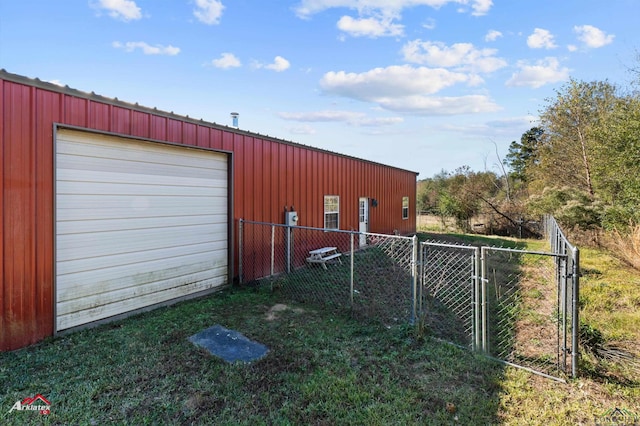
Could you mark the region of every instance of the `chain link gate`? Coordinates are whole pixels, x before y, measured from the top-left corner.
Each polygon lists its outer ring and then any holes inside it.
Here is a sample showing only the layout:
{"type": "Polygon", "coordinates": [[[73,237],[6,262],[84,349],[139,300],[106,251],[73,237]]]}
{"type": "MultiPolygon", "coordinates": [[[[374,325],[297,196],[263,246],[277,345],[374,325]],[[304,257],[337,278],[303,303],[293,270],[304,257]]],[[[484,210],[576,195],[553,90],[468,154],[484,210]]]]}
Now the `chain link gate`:
{"type": "Polygon", "coordinates": [[[481,251],[483,350],[488,356],[547,377],[563,380],[564,375],[574,374],[574,359],[573,354],[577,354],[577,348],[573,348],[570,337],[577,331],[573,326],[571,280],[567,272],[568,256],[561,254],[492,247],[482,247],[481,251]]]}
{"type": "Polygon", "coordinates": [[[480,292],[479,269],[480,249],[476,247],[449,244],[437,242],[424,242],[420,244],[419,257],[420,278],[419,295],[419,326],[424,327],[425,331],[434,336],[451,342],[469,349],[482,349],[480,322],[480,292]]]}
{"type": "Polygon", "coordinates": [[[465,246],[423,241],[420,246],[419,320],[430,334],[458,345],[480,351],[497,360],[553,379],[562,380],[566,375],[576,376],[577,358],[577,293],[572,289],[577,288],[577,258],[561,253],[527,251],[509,248],[465,246]]]}

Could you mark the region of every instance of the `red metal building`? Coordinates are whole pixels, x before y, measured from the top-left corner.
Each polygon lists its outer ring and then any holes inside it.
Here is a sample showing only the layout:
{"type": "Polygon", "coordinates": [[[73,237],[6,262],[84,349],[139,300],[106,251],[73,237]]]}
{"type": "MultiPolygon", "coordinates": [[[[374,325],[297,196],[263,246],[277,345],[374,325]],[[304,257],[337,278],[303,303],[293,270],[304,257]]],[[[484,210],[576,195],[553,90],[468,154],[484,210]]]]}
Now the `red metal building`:
{"type": "Polygon", "coordinates": [[[237,219],[282,223],[284,206],[294,206],[300,217],[299,225],[361,230],[361,207],[366,206],[368,232],[409,234],[415,232],[416,173],[283,140],[98,96],[0,71],[0,76],[0,153],[0,221],[0,350],[11,350],[29,345],[57,332],[169,302],[210,292],[233,281],[237,249],[234,245],[237,219]]]}

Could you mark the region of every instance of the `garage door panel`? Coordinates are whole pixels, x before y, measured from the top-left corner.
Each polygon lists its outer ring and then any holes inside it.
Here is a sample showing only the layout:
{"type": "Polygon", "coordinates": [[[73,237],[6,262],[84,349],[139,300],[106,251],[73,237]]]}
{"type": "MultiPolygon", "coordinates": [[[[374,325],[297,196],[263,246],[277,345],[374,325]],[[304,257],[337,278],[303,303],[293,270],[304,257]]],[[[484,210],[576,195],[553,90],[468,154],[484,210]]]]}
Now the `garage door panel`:
{"type": "Polygon", "coordinates": [[[165,208],[170,208],[183,207],[183,215],[187,209],[198,208],[205,213],[208,212],[208,206],[216,205],[216,198],[220,198],[224,199],[224,197],[214,197],[209,194],[205,197],[179,193],[173,196],[169,195],[150,196],[142,195],[141,196],[124,194],[122,196],[107,194],[103,195],[81,194],[73,195],[61,194],[58,200],[58,206],[60,210],[65,210],[83,208],[93,205],[92,203],[100,203],[100,209],[121,208],[128,208],[132,210],[149,209],[153,209],[159,212],[163,212],[165,208]]]}
{"type": "Polygon", "coordinates": [[[167,290],[124,300],[118,303],[97,306],[92,308],[63,315],[58,315],[57,320],[57,329],[62,330],[82,325],[86,323],[87,317],[94,321],[100,320],[131,311],[144,308],[150,306],[211,289],[225,284],[226,280],[223,276],[209,280],[199,281],[187,285],[171,288],[167,290]]]}
{"type": "Polygon", "coordinates": [[[157,197],[161,196],[170,197],[188,196],[197,197],[219,197],[226,198],[227,188],[222,186],[220,187],[198,186],[200,187],[172,185],[169,180],[165,185],[158,182],[143,184],[103,182],[84,182],[80,181],[64,185],[59,185],[58,193],[66,197],[83,196],[91,194],[102,196],[140,196],[157,197]]]}
{"type": "MultiPolygon", "coordinates": [[[[152,262],[148,265],[135,264],[118,266],[114,268],[87,271],[75,276],[60,276],[63,286],[60,295],[61,299],[67,302],[86,298],[90,296],[110,298],[112,293],[126,289],[134,293],[139,291],[138,287],[149,284],[187,277],[206,277],[200,279],[207,279],[215,277],[224,272],[226,258],[211,259],[201,256],[180,257],[171,262],[164,261],[158,262],[152,262]]],[[[80,304],[84,302],[76,302],[80,304]]]]}
{"type": "MultiPolygon", "coordinates": [[[[195,282],[208,281],[215,280],[224,275],[224,267],[217,270],[202,271],[195,274],[189,274],[188,276],[168,278],[164,280],[157,280],[150,282],[143,282],[133,287],[124,287],[118,290],[102,293],[89,295],[79,298],[67,300],[58,305],[58,314],[63,316],[76,312],[89,310],[102,306],[109,310],[109,305],[116,305],[124,303],[129,303],[130,299],[139,299],[140,297],[152,295],[155,293],[166,293],[169,291],[176,290],[182,293],[185,288],[189,288],[195,282]]],[[[137,306],[136,309],[144,307],[145,306],[137,306]]]]}
{"type": "Polygon", "coordinates": [[[228,277],[228,176],[226,155],[213,152],[61,129],[58,133],[56,148],[56,290],[57,330],[63,329],[106,318],[226,284],[228,277]]]}
{"type": "Polygon", "coordinates": [[[64,190],[65,186],[72,185],[76,185],[84,182],[107,183],[133,183],[147,185],[176,186],[192,187],[193,186],[227,188],[227,172],[218,170],[210,170],[206,178],[148,175],[134,175],[130,173],[110,171],[111,172],[103,172],[73,169],[58,169],[58,187],[59,185],[62,193],[67,193],[69,190],[64,190]]]}
{"type": "Polygon", "coordinates": [[[57,166],[69,170],[93,170],[101,172],[106,172],[125,173],[134,177],[139,175],[166,176],[189,178],[201,176],[203,172],[208,172],[210,169],[158,163],[143,163],[129,160],[125,158],[115,159],[111,159],[106,162],[99,158],[93,157],[71,156],[62,156],[57,158],[57,166]]]}
{"type": "Polygon", "coordinates": [[[217,166],[221,169],[225,169],[224,161],[216,162],[211,162],[210,158],[206,158],[197,150],[184,149],[180,147],[174,150],[158,150],[154,144],[140,143],[130,143],[126,145],[114,145],[112,136],[93,134],[89,140],[82,135],[73,135],[65,130],[59,134],[58,139],[65,142],[56,151],[61,156],[67,155],[72,156],[95,157],[107,160],[127,158],[129,160],[145,163],[161,163],[191,167],[210,168],[217,166]]]}
{"type": "MultiPolygon", "coordinates": [[[[78,221],[58,221],[57,226],[57,235],[91,232],[100,232],[120,230],[155,228],[158,226],[158,219],[154,217],[144,217],[140,218],[86,220],[78,221]]],[[[200,215],[167,217],[163,217],[162,222],[166,227],[198,225],[204,225],[212,223],[219,223],[227,221],[227,214],[223,215],[200,215]]]]}
{"type": "MultiPolygon", "coordinates": [[[[124,208],[114,208],[98,210],[94,208],[62,209],[57,209],[58,220],[63,221],[95,220],[106,219],[120,219],[124,218],[129,219],[153,217],[159,218],[180,216],[185,214],[184,208],[179,203],[170,208],[166,208],[162,211],[149,209],[141,202],[142,205],[138,209],[124,208]]],[[[227,211],[225,206],[213,206],[210,208],[200,206],[191,208],[189,216],[194,215],[198,216],[212,214],[219,216],[226,215],[227,211]]]]}
{"type": "Polygon", "coordinates": [[[191,226],[167,228],[152,228],[148,229],[75,234],[60,235],[57,242],[58,259],[62,261],[95,257],[113,254],[122,254],[153,250],[161,248],[180,247],[227,240],[219,234],[227,229],[224,225],[219,225],[215,228],[209,225],[200,225],[198,226],[191,226]]]}
{"type": "Polygon", "coordinates": [[[208,242],[204,244],[184,246],[179,246],[152,250],[145,252],[141,252],[118,254],[113,254],[99,257],[81,258],[75,258],[65,261],[57,261],[57,274],[59,279],[69,274],[77,274],[89,271],[95,271],[92,273],[102,275],[108,269],[117,267],[121,265],[138,264],[145,262],[152,262],[158,260],[164,261],[176,257],[183,257],[201,254],[206,254],[215,258],[226,256],[226,252],[228,248],[227,241],[221,241],[214,242],[208,242]]]}
{"type": "Polygon", "coordinates": [[[157,181],[153,183],[142,184],[138,183],[90,182],[59,182],[58,189],[58,194],[72,197],[98,195],[129,195],[153,197],[165,196],[172,197],[177,197],[181,196],[190,197],[224,197],[226,194],[226,188],[222,186],[215,187],[202,185],[194,186],[198,184],[192,182],[192,186],[187,186],[173,185],[172,180],[168,180],[163,184],[157,181]]]}

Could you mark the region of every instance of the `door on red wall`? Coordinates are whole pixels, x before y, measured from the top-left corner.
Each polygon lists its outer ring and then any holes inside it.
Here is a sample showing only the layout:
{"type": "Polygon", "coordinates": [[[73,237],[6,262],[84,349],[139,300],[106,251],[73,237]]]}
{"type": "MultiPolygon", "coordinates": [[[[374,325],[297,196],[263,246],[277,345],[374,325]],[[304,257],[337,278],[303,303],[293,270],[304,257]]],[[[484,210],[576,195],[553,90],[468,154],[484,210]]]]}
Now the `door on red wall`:
{"type": "Polygon", "coordinates": [[[101,320],[212,290],[227,283],[228,271],[228,161],[227,154],[74,130],[59,129],[56,136],[56,325],[58,331],[101,320]]]}
{"type": "MultiPolygon", "coordinates": [[[[369,218],[368,197],[360,197],[359,200],[359,232],[364,233],[369,232],[369,218]]],[[[359,243],[360,247],[366,246],[366,235],[360,233],[359,243]]]]}

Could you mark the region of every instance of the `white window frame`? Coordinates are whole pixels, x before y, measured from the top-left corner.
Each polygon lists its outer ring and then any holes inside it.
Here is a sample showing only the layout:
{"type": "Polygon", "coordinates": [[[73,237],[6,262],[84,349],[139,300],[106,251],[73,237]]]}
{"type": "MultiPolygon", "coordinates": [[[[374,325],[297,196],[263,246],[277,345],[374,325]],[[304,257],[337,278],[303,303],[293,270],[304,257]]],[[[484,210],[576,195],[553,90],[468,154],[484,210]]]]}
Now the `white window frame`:
{"type": "Polygon", "coordinates": [[[338,195],[325,195],[323,204],[324,208],[324,229],[339,229],[340,211],[340,201],[338,195]],[[333,222],[335,222],[335,227],[327,225],[333,225],[333,222]],[[335,219],[327,219],[334,217],[335,215],[335,219]]]}
{"type": "Polygon", "coordinates": [[[402,218],[403,220],[407,220],[409,217],[409,198],[408,196],[404,196],[403,198],[402,196],[402,218]]]}

